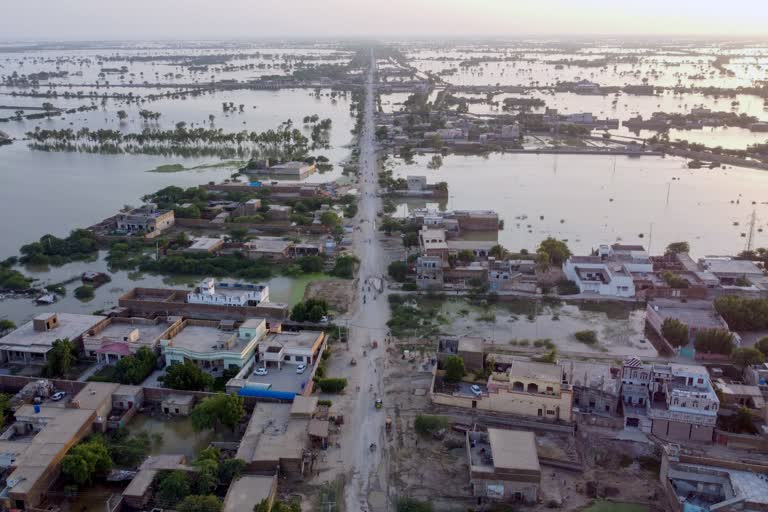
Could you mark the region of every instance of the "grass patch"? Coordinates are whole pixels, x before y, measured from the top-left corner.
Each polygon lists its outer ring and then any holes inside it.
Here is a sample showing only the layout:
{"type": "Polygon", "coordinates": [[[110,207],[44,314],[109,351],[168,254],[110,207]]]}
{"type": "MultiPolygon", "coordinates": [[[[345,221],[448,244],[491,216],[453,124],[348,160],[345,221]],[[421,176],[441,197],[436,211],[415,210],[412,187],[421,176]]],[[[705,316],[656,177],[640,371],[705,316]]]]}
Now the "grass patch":
{"type": "Polygon", "coordinates": [[[596,332],[592,330],[583,330],[581,331],[577,331],[574,335],[577,340],[587,345],[592,346],[596,345],[598,341],[596,332]]]}
{"type": "Polygon", "coordinates": [[[117,374],[116,367],[108,365],[99,370],[89,377],[88,377],[87,381],[92,382],[117,382],[117,374]]]}

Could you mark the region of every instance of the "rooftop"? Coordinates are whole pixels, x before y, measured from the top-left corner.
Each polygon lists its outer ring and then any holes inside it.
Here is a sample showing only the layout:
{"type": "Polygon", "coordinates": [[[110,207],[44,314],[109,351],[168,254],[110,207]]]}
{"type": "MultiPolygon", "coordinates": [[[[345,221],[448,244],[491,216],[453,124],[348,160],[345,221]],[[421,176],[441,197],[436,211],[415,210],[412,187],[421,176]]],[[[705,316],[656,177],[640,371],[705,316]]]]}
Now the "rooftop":
{"type": "Polygon", "coordinates": [[[671,299],[652,299],[648,304],[662,319],[671,318],[676,318],[690,327],[703,328],[726,328],[725,323],[717,313],[712,302],[704,300],[688,300],[687,302],[671,299]]]}
{"type": "Polygon", "coordinates": [[[160,338],[163,333],[170,327],[170,323],[164,322],[153,322],[142,318],[130,319],[117,317],[110,318],[101,331],[94,330],[95,334],[91,337],[100,341],[113,342],[131,341],[136,343],[147,344],[151,344],[160,338]],[[134,340],[128,340],[129,336],[133,331],[137,331],[138,338],[134,340]]]}
{"type": "Polygon", "coordinates": [[[488,429],[488,435],[490,442],[494,467],[504,469],[520,469],[525,470],[540,471],[540,467],[536,447],[534,432],[496,429],[488,429]]]}
{"type": "Polygon", "coordinates": [[[515,377],[546,381],[561,382],[562,372],[562,368],[556,364],[552,364],[527,361],[514,360],[510,362],[509,373],[510,378],[515,377]]]}
{"type": "Polygon", "coordinates": [[[588,387],[598,389],[604,392],[618,394],[621,386],[621,380],[618,372],[612,372],[609,364],[594,363],[581,361],[561,361],[560,363],[564,371],[568,377],[568,381],[575,386],[588,387]]]}
{"type": "Polygon", "coordinates": [[[276,476],[256,475],[243,475],[231,484],[228,490],[224,501],[223,512],[240,512],[246,510],[251,510],[254,505],[258,504],[262,501],[270,498],[276,486],[276,476]]]}
{"type": "Polygon", "coordinates": [[[321,331],[315,331],[303,330],[301,331],[287,331],[279,333],[275,333],[270,335],[266,338],[265,343],[269,345],[280,345],[286,348],[301,349],[311,349],[323,334],[321,331]]]}
{"type": "Polygon", "coordinates": [[[223,244],[223,240],[219,238],[207,237],[200,237],[193,239],[193,243],[186,249],[189,251],[210,251],[216,248],[218,245],[223,244]]]}
{"type": "Polygon", "coordinates": [[[291,242],[282,240],[262,239],[250,240],[245,244],[248,249],[252,251],[271,253],[281,253],[287,250],[291,246],[291,242]]]}
{"type": "Polygon", "coordinates": [[[310,416],[314,414],[317,408],[319,399],[316,397],[305,397],[297,394],[291,406],[290,413],[291,416],[310,416]]]}
{"type": "Polygon", "coordinates": [[[483,353],[484,343],[483,339],[479,337],[474,337],[467,336],[463,337],[460,337],[458,341],[458,350],[464,352],[470,352],[483,353]]]}
{"type": "Polygon", "coordinates": [[[291,405],[275,403],[258,403],[254,409],[246,431],[241,440],[236,457],[249,463],[254,462],[272,462],[279,463],[280,458],[293,459],[301,458],[304,447],[307,442],[307,433],[308,419],[290,417],[291,405]]]}
{"type": "Polygon", "coordinates": [[[699,260],[700,265],[705,269],[715,274],[742,274],[747,276],[752,275],[762,276],[763,272],[752,262],[747,260],[739,260],[728,258],[707,257],[699,260]]]}
{"type": "Polygon", "coordinates": [[[47,353],[57,339],[69,338],[71,340],[77,339],[107,317],[96,315],[88,315],[64,313],[57,313],[58,324],[49,330],[41,331],[35,330],[34,326],[35,320],[43,320],[51,316],[51,312],[38,315],[34,321],[30,321],[0,339],[0,350],[20,350],[43,353],[47,353]]]}

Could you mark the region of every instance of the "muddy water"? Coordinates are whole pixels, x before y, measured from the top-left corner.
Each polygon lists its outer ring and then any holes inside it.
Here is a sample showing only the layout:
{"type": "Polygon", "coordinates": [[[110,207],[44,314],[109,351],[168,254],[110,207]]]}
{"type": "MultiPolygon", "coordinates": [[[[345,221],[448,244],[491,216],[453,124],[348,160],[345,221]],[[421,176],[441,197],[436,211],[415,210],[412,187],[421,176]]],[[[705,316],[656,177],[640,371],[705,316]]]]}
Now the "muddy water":
{"type": "MultiPolygon", "coordinates": [[[[579,155],[492,154],[487,157],[449,155],[443,158],[443,166],[437,170],[427,169],[430,155],[418,156],[412,166],[399,161],[394,170],[395,176],[426,175],[429,182],[447,181],[450,194],[445,206],[450,209],[495,209],[504,221],[504,228],[499,234],[499,241],[510,250],[533,249],[547,236],[565,239],[575,253],[584,254],[601,243],[621,242],[644,245],[654,253],[661,253],[669,242],[686,240],[690,242],[694,256],[736,253],[744,249],[751,213],[756,211],[755,247],[768,246],[768,237],[764,231],[768,219],[768,172],[737,168],[709,170],[689,170],[682,159],[655,157],[638,158],[579,155]]],[[[401,207],[401,215],[407,208],[401,207]]]]}

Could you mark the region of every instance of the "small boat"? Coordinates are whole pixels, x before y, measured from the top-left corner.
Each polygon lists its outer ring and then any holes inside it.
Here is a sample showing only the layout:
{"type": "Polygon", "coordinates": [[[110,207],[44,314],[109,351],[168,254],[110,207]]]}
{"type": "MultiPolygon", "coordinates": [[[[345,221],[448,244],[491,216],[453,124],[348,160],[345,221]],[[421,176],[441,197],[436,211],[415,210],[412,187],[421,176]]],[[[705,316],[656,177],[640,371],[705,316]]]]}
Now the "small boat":
{"type": "Polygon", "coordinates": [[[56,302],[57,298],[55,294],[51,293],[47,293],[49,294],[44,294],[36,298],[35,302],[40,305],[50,305],[56,302]]]}

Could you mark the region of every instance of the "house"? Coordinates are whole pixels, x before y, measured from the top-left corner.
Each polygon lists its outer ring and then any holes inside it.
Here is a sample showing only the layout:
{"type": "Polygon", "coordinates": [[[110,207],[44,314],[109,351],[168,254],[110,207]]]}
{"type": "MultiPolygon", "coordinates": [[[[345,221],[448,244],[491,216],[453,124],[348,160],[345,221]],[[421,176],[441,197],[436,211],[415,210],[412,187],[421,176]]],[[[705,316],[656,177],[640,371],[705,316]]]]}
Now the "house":
{"type": "Polygon", "coordinates": [[[721,512],[753,512],[764,511],[768,506],[768,466],[754,457],[749,458],[747,463],[730,460],[720,460],[709,457],[698,457],[686,454],[677,445],[665,445],[662,450],[660,473],[660,479],[666,500],[667,509],[676,512],[685,512],[689,511],[702,512],[716,511],[721,512]]]}
{"type": "Polygon", "coordinates": [[[220,250],[224,245],[224,240],[220,238],[208,237],[202,236],[204,237],[199,237],[193,238],[191,245],[184,250],[184,252],[195,253],[214,253],[220,250]]]}
{"type": "Polygon", "coordinates": [[[699,259],[699,266],[702,270],[710,273],[717,278],[721,286],[749,286],[753,284],[758,285],[766,285],[766,280],[765,275],[761,269],[751,261],[734,259],[729,257],[708,257],[699,259]],[[740,284],[744,279],[750,284],[740,284]]]}
{"type": "Polygon", "coordinates": [[[174,224],[175,218],[173,210],[160,210],[155,203],[148,203],[138,208],[128,209],[120,212],[117,216],[117,231],[129,234],[140,233],[153,236],[160,233],[174,224]]]}
{"type": "Polygon", "coordinates": [[[0,503],[4,508],[25,510],[40,509],[48,510],[47,493],[60,473],[60,463],[70,448],[95,431],[104,431],[107,427],[107,417],[112,407],[112,396],[122,387],[118,384],[90,382],[65,406],[22,404],[15,412],[15,422],[6,430],[0,443],[0,450],[5,458],[6,477],[4,481],[4,487],[0,492],[0,503]]]}
{"type": "Polygon", "coordinates": [[[269,301],[269,290],[268,286],[236,281],[234,282],[222,281],[217,284],[215,278],[209,277],[202,281],[196,290],[187,294],[187,302],[191,304],[221,305],[230,306],[256,306],[262,303],[269,301]]]}
{"type": "Polygon", "coordinates": [[[443,267],[445,263],[441,257],[437,256],[421,256],[417,258],[416,267],[416,284],[419,289],[442,289],[444,284],[444,274],[443,267]]]}
{"type": "Polygon", "coordinates": [[[183,416],[188,416],[192,411],[195,401],[194,395],[180,394],[173,393],[164,397],[161,402],[161,409],[164,414],[183,416]]]}
{"type": "Polygon", "coordinates": [[[661,438],[670,440],[712,442],[719,406],[719,401],[706,370],[703,366],[655,363],[643,363],[636,358],[631,358],[624,362],[622,369],[622,399],[624,406],[625,426],[637,428],[661,438]]]}
{"type": "Polygon", "coordinates": [[[653,272],[653,265],[645,249],[641,246],[615,244],[610,246],[605,244],[600,246],[589,256],[572,256],[563,265],[563,270],[567,278],[577,284],[581,293],[595,293],[599,295],[621,297],[634,297],[636,292],[635,283],[636,276],[642,276],[653,272]]]}
{"type": "Polygon", "coordinates": [[[423,255],[443,258],[447,258],[448,252],[448,246],[446,240],[446,234],[444,229],[431,229],[426,227],[422,227],[418,234],[418,238],[420,251],[423,255]]]}
{"type": "Polygon", "coordinates": [[[24,324],[15,330],[0,338],[0,361],[10,363],[26,365],[31,364],[46,364],[47,356],[56,340],[68,339],[79,347],[85,334],[106,321],[106,317],[98,315],[88,315],[64,313],[40,313],[33,320],[24,324]]]}
{"type": "Polygon", "coordinates": [[[284,205],[269,204],[269,210],[265,214],[266,218],[273,221],[288,221],[293,211],[292,207],[284,205]]]}
{"type": "MultiPolygon", "coordinates": [[[[721,329],[728,330],[727,324],[721,316],[716,311],[712,302],[708,300],[683,300],[661,298],[648,301],[646,308],[646,323],[652,329],[663,339],[662,326],[664,321],[668,318],[679,320],[688,327],[689,341],[693,342],[700,331],[708,329],[721,329]]],[[[688,352],[695,353],[693,349],[689,347],[688,352]]]]}
{"type": "Polygon", "coordinates": [[[535,270],[535,262],[532,260],[498,260],[492,257],[488,257],[488,274],[489,290],[493,292],[512,290],[525,274],[532,274],[535,270]]]}
{"type": "Polygon", "coordinates": [[[82,337],[85,355],[96,358],[98,363],[113,364],[126,356],[134,354],[141,347],[146,347],[156,353],[161,338],[167,337],[170,330],[178,326],[182,320],[178,317],[170,317],[166,320],[158,318],[151,319],[143,318],[109,317],[86,332],[82,337]]]}
{"type": "Polygon", "coordinates": [[[519,139],[521,133],[520,131],[520,127],[518,123],[516,123],[509,125],[503,125],[501,129],[501,140],[512,140],[519,139]]]}
{"type": "Polygon", "coordinates": [[[140,465],[139,470],[129,484],[124,490],[122,494],[124,503],[134,509],[139,509],[143,510],[148,505],[152,498],[152,485],[159,472],[164,471],[177,471],[177,470],[189,472],[195,471],[194,467],[188,466],[185,455],[168,454],[150,456],[140,465]]]}
{"type": "Polygon", "coordinates": [[[534,432],[489,428],[487,432],[466,431],[466,447],[469,464],[469,478],[474,496],[481,500],[508,501],[524,502],[533,504],[537,501],[542,472],[538,457],[534,432]]]}
{"type": "Polygon", "coordinates": [[[265,319],[248,319],[235,330],[233,321],[217,321],[186,319],[169,332],[166,338],[162,338],[160,342],[167,366],[191,361],[201,367],[215,372],[232,368],[241,368],[254,356],[258,342],[263,338],[267,331],[265,319]]]}
{"type": "Polygon", "coordinates": [[[442,364],[448,356],[455,355],[462,359],[467,370],[475,372],[483,370],[485,361],[484,348],[484,341],[481,337],[461,336],[442,336],[438,341],[437,357],[442,364]]]}
{"type": "MultiPolygon", "coordinates": [[[[487,383],[488,397],[496,404],[492,410],[552,420],[571,421],[573,392],[569,384],[565,383],[562,366],[554,364],[517,360],[513,360],[506,364],[495,364],[487,383]]],[[[501,359],[489,354],[487,359],[501,359]]]]}
{"type": "Polygon", "coordinates": [[[292,246],[292,242],[279,239],[264,239],[261,238],[249,241],[244,244],[245,253],[251,258],[257,259],[262,258],[268,259],[274,261],[283,261],[289,259],[289,252],[292,246]]]}
{"type": "Polygon", "coordinates": [[[620,414],[621,398],[621,372],[619,368],[614,368],[607,364],[570,360],[572,361],[561,361],[564,379],[571,384],[573,391],[573,402],[574,412],[611,416],[620,414]]]}
{"type": "Polygon", "coordinates": [[[729,407],[737,409],[743,407],[760,411],[765,410],[766,402],[759,386],[755,385],[749,385],[727,382],[722,379],[717,379],[714,383],[715,388],[717,389],[722,400],[721,407],[729,407]]]}
{"type": "Polygon", "coordinates": [[[238,512],[252,510],[254,506],[266,501],[270,506],[274,503],[277,492],[277,475],[259,475],[247,474],[241,476],[231,484],[227,491],[224,501],[222,512],[238,512]]]}
{"type": "Polygon", "coordinates": [[[278,325],[277,331],[269,334],[258,346],[259,362],[266,366],[274,366],[280,369],[285,363],[294,365],[305,364],[310,367],[316,362],[319,352],[325,341],[325,334],[321,331],[312,331],[306,330],[293,332],[289,331],[283,332],[278,325]]]}

